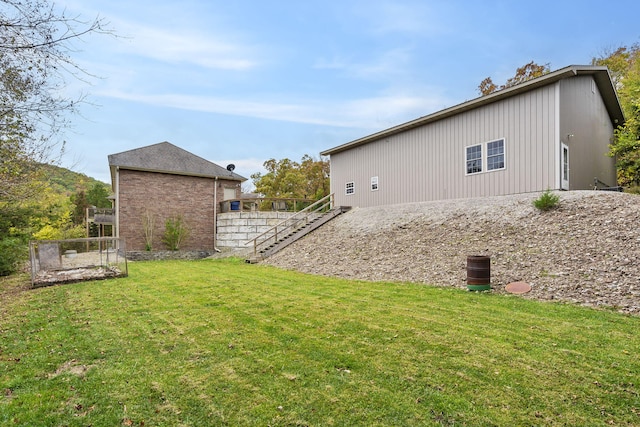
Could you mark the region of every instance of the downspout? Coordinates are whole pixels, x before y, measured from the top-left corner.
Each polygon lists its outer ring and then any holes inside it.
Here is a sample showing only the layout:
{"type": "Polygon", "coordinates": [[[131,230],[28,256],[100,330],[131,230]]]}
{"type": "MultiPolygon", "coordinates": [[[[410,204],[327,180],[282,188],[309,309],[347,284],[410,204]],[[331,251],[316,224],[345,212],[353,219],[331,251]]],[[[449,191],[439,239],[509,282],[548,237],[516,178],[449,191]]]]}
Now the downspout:
{"type": "Polygon", "coordinates": [[[554,131],[554,138],[553,145],[555,153],[555,185],[558,190],[562,190],[562,143],[561,132],[562,130],[560,120],[561,122],[561,103],[560,99],[561,93],[560,86],[560,82],[556,82],[554,90],[554,105],[555,111],[554,118],[555,122],[554,131]]]}
{"type": "Polygon", "coordinates": [[[214,198],[213,221],[213,248],[215,252],[222,252],[216,247],[217,239],[217,208],[218,204],[217,199],[218,177],[217,175],[214,180],[214,198]]]}
{"type": "MultiPolygon", "coordinates": [[[[115,208],[114,214],[114,223],[112,227],[115,227],[115,230],[112,229],[112,237],[114,234],[117,239],[117,248],[119,252],[122,249],[120,243],[119,215],[120,205],[119,182],[119,166],[115,166],[115,176],[114,189],[115,197],[112,208],[115,208]]],[[[126,253],[126,242],[125,244],[124,250],[126,253]]]]}
{"type": "Polygon", "coordinates": [[[115,237],[120,238],[119,219],[120,198],[119,189],[119,166],[116,166],[115,181],[115,222],[115,237]]]}

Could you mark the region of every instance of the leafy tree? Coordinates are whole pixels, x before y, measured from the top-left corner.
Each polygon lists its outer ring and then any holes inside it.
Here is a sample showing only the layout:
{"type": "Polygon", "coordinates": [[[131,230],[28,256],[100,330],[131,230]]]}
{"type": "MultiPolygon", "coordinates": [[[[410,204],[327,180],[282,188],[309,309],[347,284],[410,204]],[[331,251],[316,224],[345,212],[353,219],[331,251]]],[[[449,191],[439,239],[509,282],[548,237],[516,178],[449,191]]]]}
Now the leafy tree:
{"type": "Polygon", "coordinates": [[[330,182],[329,178],[330,170],[330,163],[326,158],[324,159],[317,160],[308,155],[304,155],[300,167],[301,171],[306,180],[305,185],[306,190],[305,194],[308,198],[312,198],[318,200],[329,194],[330,190],[330,182]]]}
{"type": "Polygon", "coordinates": [[[516,69],[515,75],[507,80],[505,84],[499,86],[493,83],[491,77],[485,78],[480,84],[478,88],[479,92],[482,96],[485,96],[500,90],[508,88],[523,83],[527,81],[541,76],[550,72],[550,65],[548,64],[540,65],[532,61],[516,69]]]}
{"type": "Polygon", "coordinates": [[[13,205],[3,209],[2,215],[0,215],[0,236],[23,236],[23,230],[28,229],[30,225],[32,216],[35,216],[35,210],[33,206],[13,205]]]}
{"type": "Polygon", "coordinates": [[[0,241],[0,276],[6,276],[11,274],[18,270],[20,263],[27,258],[27,248],[22,239],[15,237],[6,237],[0,241]]]}
{"type": "Polygon", "coordinates": [[[87,193],[87,201],[89,205],[94,206],[98,208],[111,208],[111,203],[108,198],[110,194],[108,188],[104,183],[96,182],[87,193]]]}
{"type": "Polygon", "coordinates": [[[86,199],[83,192],[69,197],[62,193],[57,192],[50,187],[46,187],[43,193],[31,202],[40,207],[31,221],[31,230],[34,230],[31,237],[38,240],[49,240],[62,239],[74,237],[83,237],[86,233],[83,223],[84,213],[80,211],[74,203],[75,202],[86,205],[86,199]]]}
{"type": "Polygon", "coordinates": [[[37,207],[31,220],[31,228],[36,231],[46,225],[53,225],[59,228],[69,222],[72,216],[73,204],[70,198],[66,194],[58,192],[53,188],[43,183],[42,190],[38,195],[33,197],[30,201],[22,203],[25,205],[31,205],[37,207]]]}
{"type": "Polygon", "coordinates": [[[13,205],[5,207],[0,215],[0,256],[0,276],[8,275],[17,271],[20,265],[28,256],[27,244],[29,235],[24,231],[29,229],[31,218],[35,215],[35,210],[33,206],[13,205]]]}
{"type": "Polygon", "coordinates": [[[329,161],[325,158],[317,159],[305,154],[299,163],[286,158],[281,160],[269,159],[263,165],[267,171],[267,174],[257,173],[250,175],[257,192],[266,197],[319,199],[329,194],[329,161]]]}
{"type": "Polygon", "coordinates": [[[86,232],[84,226],[80,225],[73,225],[70,221],[66,221],[62,226],[56,227],[52,225],[46,225],[32,236],[36,240],[59,240],[75,238],[81,238],[86,237],[86,232]]]}
{"type": "MultiPolygon", "coordinates": [[[[104,28],[105,22],[101,19],[85,22],[74,16],[68,16],[64,10],[60,10],[47,0],[0,0],[0,183],[0,218],[12,217],[14,222],[0,232],[0,244],[7,238],[9,246],[25,243],[24,233],[33,218],[15,218],[16,206],[22,207],[29,206],[45,187],[39,175],[40,165],[56,159],[55,152],[61,153],[65,144],[59,139],[63,129],[67,127],[69,118],[83,99],[82,95],[74,99],[63,96],[65,84],[69,77],[82,78],[89,75],[76,65],[68,53],[74,51],[70,42],[90,33],[109,33],[104,28]],[[24,236],[16,240],[17,233],[24,236]]],[[[7,274],[12,268],[3,268],[1,274],[7,274]]]]}
{"type": "Polygon", "coordinates": [[[615,156],[618,170],[618,184],[624,186],[640,186],[640,44],[635,44],[630,47],[621,47],[615,50],[606,52],[601,57],[592,59],[592,65],[606,65],[609,69],[617,89],[619,99],[625,115],[625,123],[615,130],[614,139],[610,146],[609,155],[615,156]]]}
{"type": "Polygon", "coordinates": [[[74,225],[83,225],[86,213],[86,209],[90,206],[84,191],[80,191],[70,198],[74,205],[71,220],[74,225]]]}
{"type": "Polygon", "coordinates": [[[607,66],[615,86],[619,90],[623,85],[623,81],[635,62],[636,62],[640,54],[640,44],[635,44],[630,47],[623,46],[614,50],[610,49],[605,49],[599,57],[592,58],[591,64],[594,65],[607,66]]]}

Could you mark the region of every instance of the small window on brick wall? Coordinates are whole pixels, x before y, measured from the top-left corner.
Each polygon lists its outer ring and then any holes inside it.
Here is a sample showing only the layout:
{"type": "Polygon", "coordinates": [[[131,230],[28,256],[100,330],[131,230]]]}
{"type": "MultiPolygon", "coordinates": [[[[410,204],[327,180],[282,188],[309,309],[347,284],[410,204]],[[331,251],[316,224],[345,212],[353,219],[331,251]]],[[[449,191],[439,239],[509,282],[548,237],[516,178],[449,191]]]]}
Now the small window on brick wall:
{"type": "Polygon", "coordinates": [[[355,183],[353,182],[347,182],[346,185],[345,190],[345,194],[347,195],[351,195],[355,193],[355,183]]]}

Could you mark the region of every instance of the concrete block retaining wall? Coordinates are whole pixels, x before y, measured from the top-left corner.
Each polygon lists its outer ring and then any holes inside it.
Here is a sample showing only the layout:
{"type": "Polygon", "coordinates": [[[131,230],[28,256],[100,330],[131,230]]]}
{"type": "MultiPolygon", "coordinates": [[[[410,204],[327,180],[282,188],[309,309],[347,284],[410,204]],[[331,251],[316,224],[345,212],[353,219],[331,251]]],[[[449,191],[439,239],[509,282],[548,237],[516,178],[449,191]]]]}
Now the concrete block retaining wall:
{"type": "MultiPolygon", "coordinates": [[[[217,243],[216,247],[224,252],[229,251],[253,250],[253,246],[247,243],[279,223],[295,214],[292,212],[264,211],[246,212],[236,212],[218,213],[217,218],[217,243]]],[[[175,259],[198,259],[210,256],[217,253],[213,251],[203,250],[201,251],[127,251],[127,259],[131,261],[175,259]]],[[[311,213],[309,217],[317,216],[319,214],[311,213]]]]}
{"type": "Polygon", "coordinates": [[[217,216],[217,248],[225,250],[251,249],[251,245],[246,244],[275,225],[295,214],[291,212],[275,212],[263,211],[246,212],[235,212],[219,213],[217,216]]]}

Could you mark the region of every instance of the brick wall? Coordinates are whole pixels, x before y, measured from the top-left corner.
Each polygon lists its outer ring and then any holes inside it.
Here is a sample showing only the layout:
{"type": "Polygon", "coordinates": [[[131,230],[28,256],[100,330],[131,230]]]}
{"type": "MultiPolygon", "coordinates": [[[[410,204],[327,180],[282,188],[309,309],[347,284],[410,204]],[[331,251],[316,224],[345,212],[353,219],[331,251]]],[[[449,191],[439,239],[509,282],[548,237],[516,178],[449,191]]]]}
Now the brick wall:
{"type": "MultiPolygon", "coordinates": [[[[173,215],[182,215],[190,230],[190,236],[180,249],[187,250],[214,250],[214,221],[213,217],[215,180],[211,178],[196,177],[119,169],[119,215],[120,237],[125,239],[128,251],[145,250],[143,219],[145,212],[149,212],[154,218],[153,250],[163,250],[167,248],[162,242],[166,220],[173,215]]],[[[218,180],[217,202],[224,199],[224,187],[237,188],[238,198],[240,189],[236,181],[218,180]]]]}

